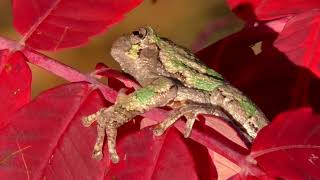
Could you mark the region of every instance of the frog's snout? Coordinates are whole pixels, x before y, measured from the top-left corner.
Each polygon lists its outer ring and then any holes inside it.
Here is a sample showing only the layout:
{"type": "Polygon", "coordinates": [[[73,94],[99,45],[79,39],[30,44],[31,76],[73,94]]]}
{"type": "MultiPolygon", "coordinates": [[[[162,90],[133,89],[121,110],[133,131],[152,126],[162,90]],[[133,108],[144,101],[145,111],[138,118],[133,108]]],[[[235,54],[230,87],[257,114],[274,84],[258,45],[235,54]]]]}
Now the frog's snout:
{"type": "Polygon", "coordinates": [[[132,45],[128,38],[128,37],[123,36],[123,37],[118,38],[112,45],[111,50],[111,55],[114,57],[120,54],[120,53],[124,53],[129,51],[130,50],[132,45]]]}

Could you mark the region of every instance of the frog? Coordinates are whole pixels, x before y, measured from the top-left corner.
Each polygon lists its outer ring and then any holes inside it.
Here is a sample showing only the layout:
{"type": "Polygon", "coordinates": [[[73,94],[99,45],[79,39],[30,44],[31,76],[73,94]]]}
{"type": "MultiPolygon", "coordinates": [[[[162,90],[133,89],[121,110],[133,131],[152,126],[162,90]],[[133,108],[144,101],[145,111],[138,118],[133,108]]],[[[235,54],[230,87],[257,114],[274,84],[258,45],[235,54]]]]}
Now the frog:
{"type": "Polygon", "coordinates": [[[152,131],[155,136],[160,136],[179,119],[184,116],[186,120],[186,124],[183,134],[186,138],[190,136],[194,123],[199,120],[198,115],[205,114],[216,116],[232,124],[247,142],[251,143],[261,129],[270,123],[263,112],[246,96],[239,90],[233,86],[226,80],[219,73],[205,65],[198,57],[185,47],[181,46],[166,38],[160,36],[150,27],[142,27],[129,34],[119,37],[113,44],[111,50],[111,55],[119,64],[123,72],[127,73],[140,83],[141,87],[130,94],[120,92],[114,104],[107,108],[102,108],[96,112],[83,118],[81,123],[88,128],[93,122],[97,121],[97,138],[93,150],[92,157],[97,160],[103,159],[103,148],[105,136],[107,134],[107,141],[108,151],[110,158],[113,163],[118,163],[120,159],[116,150],[116,145],[117,129],[137,116],[159,107],[169,107],[172,109],[166,119],[153,127],[152,131]]]}

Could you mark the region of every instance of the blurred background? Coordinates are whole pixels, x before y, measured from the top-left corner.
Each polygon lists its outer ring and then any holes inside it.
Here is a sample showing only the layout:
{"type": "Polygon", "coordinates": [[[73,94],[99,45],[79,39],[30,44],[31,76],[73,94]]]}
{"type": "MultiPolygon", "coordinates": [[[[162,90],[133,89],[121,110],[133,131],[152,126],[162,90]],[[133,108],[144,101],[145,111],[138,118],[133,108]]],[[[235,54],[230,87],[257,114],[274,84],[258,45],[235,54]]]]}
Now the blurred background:
{"type": "MultiPolygon", "coordinates": [[[[110,28],[104,33],[94,37],[89,43],[80,48],[74,48],[62,50],[55,52],[43,52],[43,53],[64,63],[84,73],[90,73],[98,62],[102,62],[113,68],[119,69],[118,65],[112,58],[109,52],[113,41],[121,35],[132,31],[139,27],[149,25],[153,27],[161,36],[166,37],[188,48],[192,48],[194,44],[198,42],[197,38],[199,34],[205,32],[213,26],[218,26],[219,28],[211,32],[209,37],[202,46],[205,46],[216,41],[241,28],[241,21],[234,16],[227,6],[224,0],[145,0],[142,4],[126,15],[124,19],[110,28]]],[[[63,79],[37,67],[30,65],[33,75],[32,93],[33,97],[37,95],[44,90],[66,82],[63,79]]],[[[0,0],[0,36],[16,40],[20,40],[21,36],[14,29],[12,23],[13,19],[11,11],[11,0],[0,0]]]]}

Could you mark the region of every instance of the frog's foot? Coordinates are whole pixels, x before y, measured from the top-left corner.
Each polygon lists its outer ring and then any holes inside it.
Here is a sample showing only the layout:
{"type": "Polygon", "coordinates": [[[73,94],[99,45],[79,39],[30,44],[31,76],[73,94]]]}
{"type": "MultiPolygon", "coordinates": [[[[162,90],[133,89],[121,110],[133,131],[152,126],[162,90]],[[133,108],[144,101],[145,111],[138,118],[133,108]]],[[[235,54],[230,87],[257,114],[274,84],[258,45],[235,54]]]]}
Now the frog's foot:
{"type": "Polygon", "coordinates": [[[92,114],[82,118],[81,123],[82,121],[83,126],[88,127],[100,117],[102,116],[102,112],[103,113],[108,109],[106,108],[101,108],[100,110],[95,113],[92,114]]]}
{"type": "Polygon", "coordinates": [[[106,114],[108,109],[106,108],[101,108],[100,110],[95,113],[85,117],[82,119],[82,123],[85,127],[89,127],[95,120],[97,123],[97,136],[96,141],[94,146],[92,155],[93,159],[100,160],[103,158],[103,154],[102,150],[104,142],[105,137],[106,121],[106,114]]]}
{"type": "Polygon", "coordinates": [[[154,135],[159,136],[161,136],[165,131],[165,130],[175,123],[183,114],[181,111],[182,108],[178,108],[180,109],[176,109],[172,110],[168,118],[156,125],[153,130],[154,135]]]}
{"type": "Polygon", "coordinates": [[[182,116],[184,115],[185,116],[187,120],[186,125],[184,132],[184,137],[189,137],[191,133],[191,131],[195,121],[197,120],[197,115],[200,114],[214,114],[216,110],[216,107],[211,105],[206,105],[198,104],[196,105],[188,105],[185,107],[180,108],[176,109],[173,110],[168,118],[157,125],[156,126],[153,130],[153,131],[156,136],[160,136],[161,135],[182,116]]]}

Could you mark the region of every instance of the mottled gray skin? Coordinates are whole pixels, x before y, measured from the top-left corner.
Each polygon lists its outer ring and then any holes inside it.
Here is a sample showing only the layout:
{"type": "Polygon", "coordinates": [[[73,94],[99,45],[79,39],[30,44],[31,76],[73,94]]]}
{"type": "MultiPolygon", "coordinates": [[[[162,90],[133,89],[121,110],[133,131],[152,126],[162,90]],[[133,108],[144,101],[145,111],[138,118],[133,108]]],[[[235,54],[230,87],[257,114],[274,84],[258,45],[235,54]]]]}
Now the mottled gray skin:
{"type": "Polygon", "coordinates": [[[107,109],[103,108],[96,113],[83,119],[83,125],[88,126],[97,119],[98,125],[98,135],[93,154],[94,159],[102,159],[102,148],[105,134],[107,134],[109,154],[113,163],[120,161],[115,149],[116,141],[117,128],[139,115],[155,107],[168,106],[173,108],[169,117],[154,128],[154,135],[160,135],[176,121],[180,116],[185,116],[187,120],[184,136],[188,138],[198,114],[210,114],[218,116],[234,124],[238,131],[247,138],[250,143],[256,136],[258,131],[269,123],[262,112],[245,96],[238,90],[225,81],[221,75],[204,65],[188,50],[175,44],[169,40],[160,37],[149,27],[145,27],[133,32],[129,35],[123,36],[116,40],[112,47],[111,54],[115,60],[119,63],[123,71],[131,75],[141,84],[142,88],[129,95],[120,94],[115,104],[107,109]]]}

